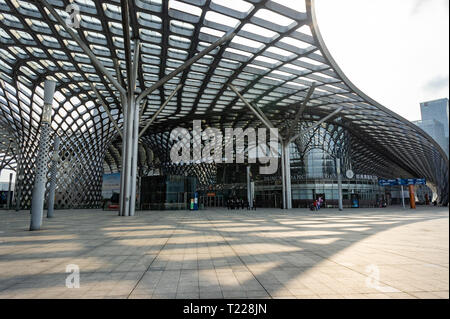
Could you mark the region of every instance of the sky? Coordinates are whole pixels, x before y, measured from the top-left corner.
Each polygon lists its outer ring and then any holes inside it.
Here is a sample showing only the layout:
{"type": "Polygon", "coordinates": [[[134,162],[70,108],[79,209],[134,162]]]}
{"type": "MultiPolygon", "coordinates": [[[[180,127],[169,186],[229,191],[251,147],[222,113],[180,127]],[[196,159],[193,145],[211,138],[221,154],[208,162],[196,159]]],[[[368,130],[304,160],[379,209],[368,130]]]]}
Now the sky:
{"type": "Polygon", "coordinates": [[[360,89],[373,99],[411,121],[420,120],[420,102],[449,97],[449,0],[330,0],[316,0],[316,15],[322,36],[331,54],[347,77],[360,89]]]}
{"type": "MultiPolygon", "coordinates": [[[[394,0],[316,0],[316,13],[320,30],[328,48],[341,69],[356,86],[373,99],[411,121],[420,120],[420,108],[419,103],[449,96],[449,0],[394,0]]],[[[0,181],[9,181],[9,171],[5,170],[1,172],[0,181]]]]}

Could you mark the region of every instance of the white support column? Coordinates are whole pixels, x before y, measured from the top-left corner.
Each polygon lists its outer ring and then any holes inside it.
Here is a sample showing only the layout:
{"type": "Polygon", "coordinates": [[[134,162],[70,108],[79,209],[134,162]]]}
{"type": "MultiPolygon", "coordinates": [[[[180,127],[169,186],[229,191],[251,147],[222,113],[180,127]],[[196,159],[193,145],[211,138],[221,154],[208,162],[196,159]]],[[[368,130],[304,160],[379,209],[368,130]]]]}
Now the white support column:
{"type": "Polygon", "coordinates": [[[286,178],[285,155],[286,157],[284,146],[282,142],[281,145],[281,165],[282,191],[282,208],[285,209],[287,208],[286,192],[287,192],[286,178]]]}
{"type": "Polygon", "coordinates": [[[251,183],[251,167],[249,164],[246,168],[247,182],[247,197],[248,203],[250,208],[253,208],[253,197],[251,183]]]}
{"type": "Polygon", "coordinates": [[[131,172],[130,181],[131,185],[130,194],[130,199],[129,216],[135,216],[136,198],[137,175],[138,173],[138,152],[139,138],[140,104],[136,103],[135,94],[137,78],[137,70],[139,63],[140,45],[140,41],[135,39],[134,53],[132,65],[132,69],[130,90],[132,97],[132,103],[134,115],[133,119],[132,134],[131,140],[132,142],[132,153],[131,172]]]}
{"type": "Polygon", "coordinates": [[[401,185],[401,192],[402,204],[404,210],[405,208],[405,203],[404,192],[403,185],[401,185]]]}
{"type": "Polygon", "coordinates": [[[285,193],[286,199],[286,205],[285,209],[292,209],[292,195],[291,180],[290,159],[290,155],[289,142],[285,142],[285,145],[283,145],[284,149],[284,157],[285,163],[284,165],[285,169],[286,189],[285,193]]]}
{"type": "Polygon", "coordinates": [[[9,210],[11,205],[11,194],[13,173],[10,173],[9,178],[8,190],[7,197],[7,210],[9,210]]]}
{"type": "Polygon", "coordinates": [[[290,163],[290,159],[289,142],[285,141],[281,145],[281,156],[282,154],[281,162],[282,168],[281,166],[282,178],[282,189],[283,209],[292,209],[292,197],[291,182],[290,163]]]}
{"type": "Polygon", "coordinates": [[[45,189],[46,181],[47,181],[49,141],[51,127],[52,103],[56,84],[54,81],[46,80],[44,84],[44,103],[41,122],[38,155],[36,161],[35,178],[32,196],[31,214],[30,231],[41,229],[44,203],[45,189]]]}
{"type": "Polygon", "coordinates": [[[126,141],[125,147],[123,148],[124,152],[122,155],[124,159],[124,167],[123,165],[122,170],[124,185],[124,191],[121,195],[122,202],[121,207],[123,210],[121,213],[122,216],[130,216],[131,185],[132,180],[131,175],[132,164],[133,142],[133,126],[135,109],[134,100],[134,96],[129,96],[127,100],[127,129],[124,135],[124,141],[126,141]]]}
{"type": "Polygon", "coordinates": [[[337,158],[336,161],[336,169],[338,181],[338,199],[339,211],[341,211],[343,210],[343,206],[342,183],[341,164],[340,158],[337,158]]]}
{"type": "Polygon", "coordinates": [[[60,137],[55,134],[54,143],[51,165],[50,172],[50,184],[49,188],[48,199],[47,218],[52,218],[54,215],[54,205],[56,185],[57,167],[57,163],[59,159],[59,153],[60,137]]]}
{"type": "Polygon", "coordinates": [[[135,216],[136,198],[136,189],[138,169],[138,156],[139,134],[139,106],[135,105],[134,117],[133,126],[133,133],[132,140],[133,144],[132,149],[131,177],[131,181],[130,206],[130,216],[135,216]]]}
{"type": "MultiPolygon", "coordinates": [[[[14,210],[19,211],[21,207],[21,194],[23,186],[23,174],[22,159],[23,155],[19,154],[17,162],[16,178],[15,187],[15,195],[14,193],[16,208],[14,210]]],[[[19,152],[21,151],[20,149],[19,152]]]]}
{"type": "Polygon", "coordinates": [[[119,211],[119,216],[124,216],[125,207],[124,209],[125,203],[124,199],[125,189],[125,181],[126,179],[125,168],[127,164],[126,159],[127,145],[128,141],[125,137],[127,136],[128,124],[128,109],[125,100],[122,95],[121,101],[122,99],[123,117],[123,132],[122,137],[123,135],[122,142],[122,162],[120,180],[120,188],[119,211]]]}

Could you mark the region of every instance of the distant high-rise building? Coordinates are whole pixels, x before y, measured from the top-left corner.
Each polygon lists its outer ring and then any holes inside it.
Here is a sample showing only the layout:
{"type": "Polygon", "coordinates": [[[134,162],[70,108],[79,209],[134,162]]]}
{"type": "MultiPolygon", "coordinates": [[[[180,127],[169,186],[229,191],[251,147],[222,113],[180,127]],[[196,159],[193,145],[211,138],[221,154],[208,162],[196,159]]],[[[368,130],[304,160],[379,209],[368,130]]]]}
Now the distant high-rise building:
{"type": "Polygon", "coordinates": [[[420,127],[432,137],[434,138],[436,142],[440,145],[447,155],[449,157],[449,102],[448,98],[443,98],[441,99],[420,103],[421,112],[421,116],[422,120],[413,122],[420,127]]]}

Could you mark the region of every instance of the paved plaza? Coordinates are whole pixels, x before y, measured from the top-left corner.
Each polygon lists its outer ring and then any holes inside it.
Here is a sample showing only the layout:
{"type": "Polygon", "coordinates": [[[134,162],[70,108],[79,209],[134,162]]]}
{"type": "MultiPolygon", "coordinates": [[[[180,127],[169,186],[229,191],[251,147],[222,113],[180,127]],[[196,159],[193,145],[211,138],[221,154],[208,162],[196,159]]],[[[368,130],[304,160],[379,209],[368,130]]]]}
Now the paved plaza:
{"type": "Polygon", "coordinates": [[[288,211],[269,209],[230,211],[222,209],[195,212],[185,211],[141,211],[134,217],[119,217],[116,212],[97,210],[74,210],[56,211],[56,218],[44,220],[42,231],[28,232],[30,212],[0,211],[0,298],[180,298],[184,299],[211,298],[449,298],[449,208],[421,207],[414,211],[397,208],[375,209],[348,209],[343,212],[331,209],[325,209],[316,214],[301,208],[288,211]],[[66,278],[73,273],[65,271],[68,265],[78,265],[80,272],[80,288],[66,288],[66,278]]]}

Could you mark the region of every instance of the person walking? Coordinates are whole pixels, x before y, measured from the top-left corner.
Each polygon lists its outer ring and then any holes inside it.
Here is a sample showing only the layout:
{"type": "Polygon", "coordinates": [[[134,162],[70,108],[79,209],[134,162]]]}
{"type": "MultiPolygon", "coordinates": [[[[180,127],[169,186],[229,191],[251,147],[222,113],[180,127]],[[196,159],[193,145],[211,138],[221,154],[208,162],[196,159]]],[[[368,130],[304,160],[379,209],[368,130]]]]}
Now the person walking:
{"type": "Polygon", "coordinates": [[[317,211],[318,211],[318,204],[319,206],[317,198],[315,201],[314,199],[313,207],[314,205],[314,210],[317,211]]]}
{"type": "Polygon", "coordinates": [[[322,206],[323,200],[321,196],[319,196],[318,201],[318,208],[317,206],[318,210],[320,210],[321,206],[322,206]]]}

